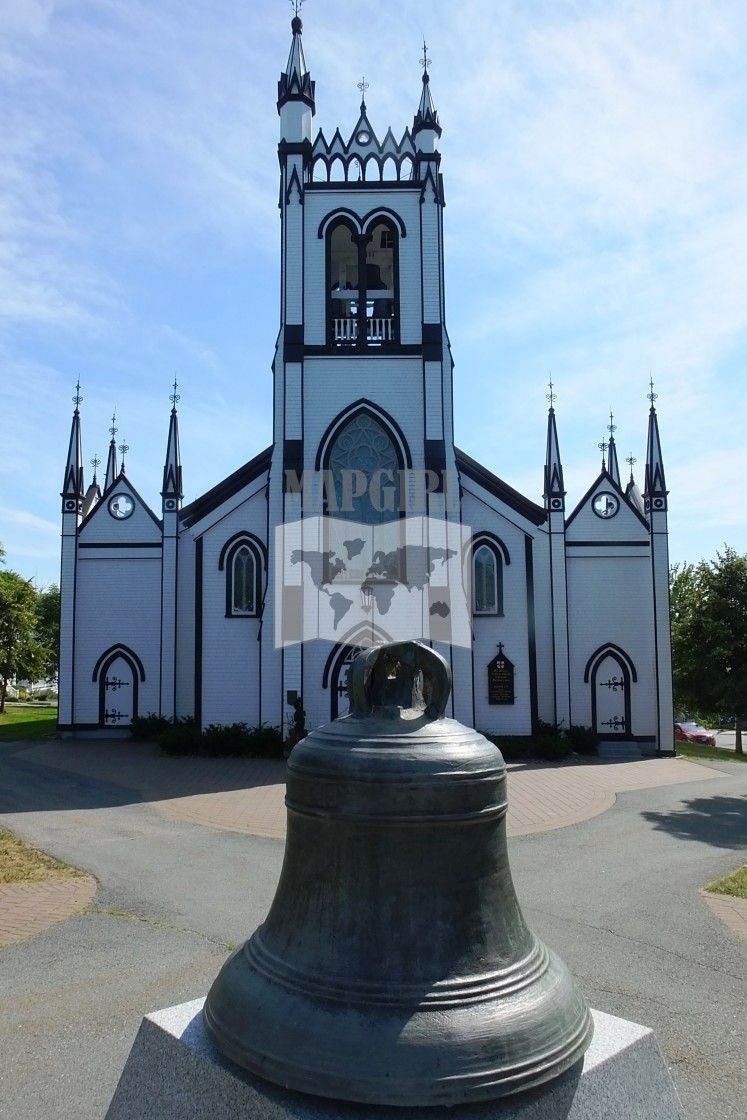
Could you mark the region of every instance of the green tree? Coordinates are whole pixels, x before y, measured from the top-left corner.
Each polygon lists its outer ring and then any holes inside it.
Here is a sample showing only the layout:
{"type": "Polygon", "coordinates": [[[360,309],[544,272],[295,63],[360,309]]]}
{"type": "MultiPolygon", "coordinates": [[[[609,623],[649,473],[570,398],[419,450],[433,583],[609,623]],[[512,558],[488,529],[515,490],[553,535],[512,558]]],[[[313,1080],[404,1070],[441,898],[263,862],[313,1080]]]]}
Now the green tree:
{"type": "Polygon", "coordinates": [[[8,684],[14,677],[19,676],[33,681],[43,676],[50,657],[50,649],[39,640],[37,633],[38,618],[37,613],[38,594],[32,584],[14,571],[0,571],[0,713],[4,712],[8,684]]]}
{"type": "Polygon", "coordinates": [[[673,569],[671,585],[673,671],[675,698],[679,705],[706,712],[734,714],[736,721],[736,751],[743,754],[741,729],[747,716],[747,556],[741,556],[727,546],[716,560],[673,569]]]}
{"type": "Polygon", "coordinates": [[[53,583],[48,588],[40,590],[37,595],[36,612],[36,637],[47,652],[47,656],[43,676],[51,679],[57,677],[59,669],[60,619],[60,589],[53,583]]]}

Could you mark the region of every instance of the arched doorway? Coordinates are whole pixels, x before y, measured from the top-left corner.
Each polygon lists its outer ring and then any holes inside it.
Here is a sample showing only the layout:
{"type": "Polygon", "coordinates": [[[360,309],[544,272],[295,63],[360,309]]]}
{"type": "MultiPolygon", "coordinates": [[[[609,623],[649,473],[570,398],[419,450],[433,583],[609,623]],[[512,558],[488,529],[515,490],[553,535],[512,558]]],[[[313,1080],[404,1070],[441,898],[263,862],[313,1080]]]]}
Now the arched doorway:
{"type": "Polygon", "coordinates": [[[592,656],[587,663],[584,679],[591,687],[592,727],[602,737],[632,735],[632,706],[631,685],[638,680],[635,667],[623,650],[610,644],[599,648],[592,656]]]}
{"type": "Polygon", "coordinates": [[[124,645],[117,645],[110,648],[101,655],[95,666],[92,679],[99,682],[99,725],[103,728],[123,728],[131,726],[134,718],[138,715],[138,699],[139,683],[145,680],[144,668],[139,658],[134,652],[124,645]]]}

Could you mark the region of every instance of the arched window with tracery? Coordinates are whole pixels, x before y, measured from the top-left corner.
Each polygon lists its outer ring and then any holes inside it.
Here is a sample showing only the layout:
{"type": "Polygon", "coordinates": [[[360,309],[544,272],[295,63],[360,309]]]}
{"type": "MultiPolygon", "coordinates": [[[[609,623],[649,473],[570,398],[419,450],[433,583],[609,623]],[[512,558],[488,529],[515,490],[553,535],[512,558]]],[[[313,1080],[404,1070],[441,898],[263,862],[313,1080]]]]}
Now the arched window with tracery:
{"type": "MultiPolygon", "coordinates": [[[[504,550],[498,538],[480,537],[473,541],[472,552],[472,587],[473,615],[478,616],[502,616],[504,612],[503,605],[503,584],[504,550]]],[[[506,552],[505,563],[511,562],[506,552]]]]}
{"type": "Polygon", "coordinates": [[[328,343],[337,347],[376,348],[396,343],[399,337],[398,314],[398,232],[393,222],[385,217],[378,217],[360,234],[350,219],[341,218],[327,230],[328,343]]]}
{"type": "Polygon", "coordinates": [[[244,617],[257,617],[260,613],[264,566],[264,545],[250,534],[240,533],[226,542],[220,555],[219,570],[225,571],[226,589],[226,616],[239,618],[244,617]]]}
{"type": "Polygon", "coordinates": [[[404,575],[401,548],[404,510],[401,497],[402,472],[410,465],[409,455],[399,430],[367,407],[361,406],[331,431],[320,449],[320,465],[326,473],[326,548],[345,565],[338,582],[360,581],[373,576],[377,580],[402,579],[404,575]]]}

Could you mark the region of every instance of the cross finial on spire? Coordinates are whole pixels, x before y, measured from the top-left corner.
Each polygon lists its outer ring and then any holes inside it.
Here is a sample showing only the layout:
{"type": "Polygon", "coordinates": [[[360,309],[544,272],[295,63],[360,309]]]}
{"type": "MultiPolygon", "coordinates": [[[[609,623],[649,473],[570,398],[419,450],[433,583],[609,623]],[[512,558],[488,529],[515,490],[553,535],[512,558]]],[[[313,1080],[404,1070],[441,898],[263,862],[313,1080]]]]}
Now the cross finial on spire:
{"type": "Polygon", "coordinates": [[[652,409],[654,405],[654,401],[658,398],[658,394],[654,393],[654,383],[652,378],[650,374],[650,383],[649,381],[650,391],[647,395],[647,399],[651,402],[652,409]]]}
{"type": "Polygon", "coordinates": [[[72,400],[76,407],[75,411],[78,411],[78,408],[83,399],[80,393],[80,382],[78,377],[76,385],[76,391],[74,396],[72,400]]]}
{"type": "Polygon", "coordinates": [[[427,74],[428,68],[431,64],[432,60],[428,57],[427,48],[426,42],[424,37],[423,46],[423,56],[419,59],[420,64],[424,71],[424,74],[427,74]]]}
{"type": "Polygon", "coordinates": [[[606,461],[605,457],[608,446],[608,442],[604,439],[598,444],[598,448],[602,451],[602,470],[606,469],[606,461]]]}
{"type": "Polygon", "coordinates": [[[117,447],[122,457],[121,473],[125,474],[125,455],[130,450],[129,446],[124,441],[117,447]]]}
{"type": "Polygon", "coordinates": [[[174,409],[176,408],[176,403],[180,400],[180,396],[177,392],[178,384],[176,377],[175,377],[173,385],[173,391],[169,398],[170,402],[171,402],[174,409]]]}
{"type": "Polygon", "coordinates": [[[109,429],[113,441],[119,429],[116,426],[116,413],[114,410],[112,417],[112,425],[109,429]]]}
{"type": "Polygon", "coordinates": [[[551,376],[548,384],[550,392],[546,394],[546,398],[550,404],[550,408],[553,408],[557,396],[554,391],[554,384],[551,376]]]}
{"type": "Polygon", "coordinates": [[[92,465],[94,469],[93,476],[93,481],[94,486],[97,482],[97,470],[101,463],[101,460],[98,456],[96,452],[94,456],[90,461],[91,466],[92,465]]]}
{"type": "Polygon", "coordinates": [[[357,87],[361,93],[361,112],[365,111],[366,107],[365,102],[365,94],[369,87],[369,83],[366,81],[365,76],[363,76],[361,82],[357,83],[357,87]]]}
{"type": "Polygon", "coordinates": [[[617,426],[613,422],[613,414],[611,408],[609,413],[610,419],[609,426],[608,424],[607,429],[610,434],[611,440],[613,437],[613,433],[617,430],[617,426]]]}
{"type": "Polygon", "coordinates": [[[633,456],[631,452],[625,461],[630,467],[630,479],[631,483],[634,481],[633,476],[633,466],[637,461],[636,457],[633,456]]]}

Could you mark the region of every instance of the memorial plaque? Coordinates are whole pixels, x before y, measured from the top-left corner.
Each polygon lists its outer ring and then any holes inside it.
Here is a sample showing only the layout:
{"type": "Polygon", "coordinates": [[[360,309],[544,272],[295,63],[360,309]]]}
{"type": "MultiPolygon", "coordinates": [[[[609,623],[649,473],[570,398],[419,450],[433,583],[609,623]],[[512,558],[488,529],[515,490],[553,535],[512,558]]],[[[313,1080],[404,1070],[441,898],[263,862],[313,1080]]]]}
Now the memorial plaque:
{"type": "Polygon", "coordinates": [[[489,704],[511,704],[515,703],[514,688],[514,664],[503,654],[503,644],[499,643],[499,652],[488,665],[488,698],[489,704]]]}

